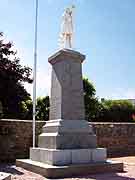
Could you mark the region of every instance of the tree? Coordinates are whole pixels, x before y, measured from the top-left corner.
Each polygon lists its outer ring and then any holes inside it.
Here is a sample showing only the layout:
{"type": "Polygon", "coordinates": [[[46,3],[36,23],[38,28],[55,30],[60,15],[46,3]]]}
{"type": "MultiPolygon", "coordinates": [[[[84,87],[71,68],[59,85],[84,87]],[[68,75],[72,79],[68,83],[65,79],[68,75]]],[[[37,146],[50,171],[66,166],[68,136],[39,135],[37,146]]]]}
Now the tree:
{"type": "MultiPolygon", "coordinates": [[[[36,113],[36,120],[45,120],[45,121],[49,120],[49,107],[50,105],[49,100],[49,96],[44,96],[46,97],[39,97],[37,98],[36,113]]],[[[21,104],[21,119],[28,119],[28,120],[32,119],[33,106],[32,101],[33,100],[29,100],[25,101],[22,101],[21,104]]]]}
{"type": "Polygon", "coordinates": [[[105,100],[105,99],[101,101],[102,105],[102,110],[100,112],[100,117],[99,115],[98,120],[104,122],[102,121],[107,122],[129,122],[133,121],[133,114],[135,114],[135,107],[132,103],[127,100],[105,100]]]}
{"type": "Polygon", "coordinates": [[[83,78],[84,95],[85,111],[85,116],[86,120],[90,121],[94,121],[99,115],[98,112],[99,114],[99,109],[101,108],[101,104],[99,103],[98,98],[94,95],[96,95],[96,91],[94,85],[87,79],[89,78],[83,78]]]}
{"type": "Polygon", "coordinates": [[[45,121],[49,120],[49,109],[50,105],[49,100],[49,96],[45,96],[47,97],[39,97],[37,100],[37,112],[36,119],[39,120],[45,120],[45,121]]]}
{"type": "Polygon", "coordinates": [[[13,44],[10,42],[4,42],[3,37],[3,33],[0,33],[0,83],[0,101],[2,102],[3,108],[3,112],[4,118],[20,118],[21,111],[20,106],[21,108],[21,103],[22,101],[31,100],[30,95],[26,90],[24,87],[24,82],[32,83],[32,79],[30,77],[31,73],[31,69],[29,67],[23,66],[20,64],[20,60],[17,56],[17,52],[13,50],[13,44]]]}
{"type": "Polygon", "coordinates": [[[33,110],[33,106],[32,101],[33,100],[29,99],[25,101],[22,101],[20,104],[20,113],[21,111],[20,115],[20,119],[26,119],[30,120],[34,117],[32,117],[33,110]]]}

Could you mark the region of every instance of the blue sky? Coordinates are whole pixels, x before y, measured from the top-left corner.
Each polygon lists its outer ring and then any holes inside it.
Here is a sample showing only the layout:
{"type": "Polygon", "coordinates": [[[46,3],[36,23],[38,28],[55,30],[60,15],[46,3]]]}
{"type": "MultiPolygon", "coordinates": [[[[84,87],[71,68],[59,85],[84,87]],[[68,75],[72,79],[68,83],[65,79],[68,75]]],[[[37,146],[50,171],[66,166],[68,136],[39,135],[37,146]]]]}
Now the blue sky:
{"type": "MultiPolygon", "coordinates": [[[[135,77],[134,79],[135,66],[135,0],[39,0],[38,34],[38,61],[37,84],[37,96],[44,96],[49,94],[50,86],[50,82],[51,66],[47,63],[48,56],[52,55],[58,48],[58,39],[60,28],[61,18],[64,8],[72,4],[76,5],[75,12],[75,32],[74,49],[77,50],[86,55],[86,59],[83,65],[83,74],[89,78],[94,83],[97,92],[97,96],[108,98],[135,98],[135,77]]],[[[6,39],[14,42],[15,48],[18,52],[18,55],[21,59],[21,63],[33,67],[33,48],[34,26],[35,4],[34,0],[5,0],[1,1],[0,12],[0,31],[4,31],[6,39]]],[[[29,92],[32,92],[32,85],[25,85],[29,92]]]]}

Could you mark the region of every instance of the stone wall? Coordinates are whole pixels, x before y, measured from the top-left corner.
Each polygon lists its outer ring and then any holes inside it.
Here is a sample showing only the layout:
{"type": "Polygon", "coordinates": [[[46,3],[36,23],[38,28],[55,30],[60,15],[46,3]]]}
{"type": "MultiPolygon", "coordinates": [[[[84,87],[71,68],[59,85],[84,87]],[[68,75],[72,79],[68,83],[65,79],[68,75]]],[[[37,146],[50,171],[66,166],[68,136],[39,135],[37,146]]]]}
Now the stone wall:
{"type": "Polygon", "coordinates": [[[101,147],[105,147],[107,148],[108,156],[111,157],[124,156],[131,155],[135,155],[135,123],[92,123],[94,128],[94,130],[97,136],[98,146],[101,147]]]}
{"type": "MultiPolygon", "coordinates": [[[[28,158],[29,156],[29,149],[32,145],[32,121],[24,120],[0,120],[0,161],[15,161],[16,158],[28,158]]],[[[111,157],[121,156],[126,155],[135,155],[135,124],[133,123],[92,123],[94,130],[97,135],[98,145],[100,147],[106,147],[108,151],[108,155],[111,157]]],[[[41,121],[37,121],[36,124],[36,136],[37,138],[39,133],[40,134],[42,130],[42,126],[43,126],[45,122],[41,121]]],[[[37,139],[36,137],[36,141],[37,143],[37,139]]]]}
{"type": "MultiPolygon", "coordinates": [[[[16,158],[28,158],[29,156],[29,147],[33,146],[32,145],[32,121],[26,120],[0,120],[0,161],[15,161],[16,158]]],[[[43,121],[40,121],[36,122],[36,136],[41,133],[42,125],[43,127],[44,123],[43,121]]],[[[36,141],[37,143],[37,139],[36,137],[36,141]]]]}

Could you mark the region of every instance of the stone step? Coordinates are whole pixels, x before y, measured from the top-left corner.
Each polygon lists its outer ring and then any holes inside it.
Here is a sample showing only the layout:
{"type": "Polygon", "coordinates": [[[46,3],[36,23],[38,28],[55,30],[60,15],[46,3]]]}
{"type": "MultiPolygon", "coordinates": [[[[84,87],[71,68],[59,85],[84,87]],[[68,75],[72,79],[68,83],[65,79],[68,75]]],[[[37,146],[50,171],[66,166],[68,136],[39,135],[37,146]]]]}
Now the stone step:
{"type": "Polygon", "coordinates": [[[20,159],[16,160],[16,165],[32,172],[37,173],[47,178],[61,178],[78,176],[87,175],[95,173],[95,174],[99,173],[112,172],[123,172],[124,166],[123,168],[123,163],[114,161],[107,161],[103,163],[98,163],[82,164],[78,165],[60,166],[55,166],[46,164],[39,162],[33,161],[29,159],[19,160],[20,159]]]}
{"type": "Polygon", "coordinates": [[[7,173],[3,172],[0,172],[0,180],[11,180],[11,175],[7,173]]]}

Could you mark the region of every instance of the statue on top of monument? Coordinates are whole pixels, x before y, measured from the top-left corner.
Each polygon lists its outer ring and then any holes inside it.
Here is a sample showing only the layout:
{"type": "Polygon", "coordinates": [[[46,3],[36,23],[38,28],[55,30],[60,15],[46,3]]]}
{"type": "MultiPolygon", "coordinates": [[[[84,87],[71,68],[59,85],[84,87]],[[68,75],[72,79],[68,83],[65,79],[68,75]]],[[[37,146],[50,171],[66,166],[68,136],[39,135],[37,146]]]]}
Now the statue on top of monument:
{"type": "Polygon", "coordinates": [[[62,21],[60,34],[59,43],[60,48],[72,48],[73,38],[73,9],[76,7],[72,5],[71,7],[66,8],[62,16],[62,21]]]}

